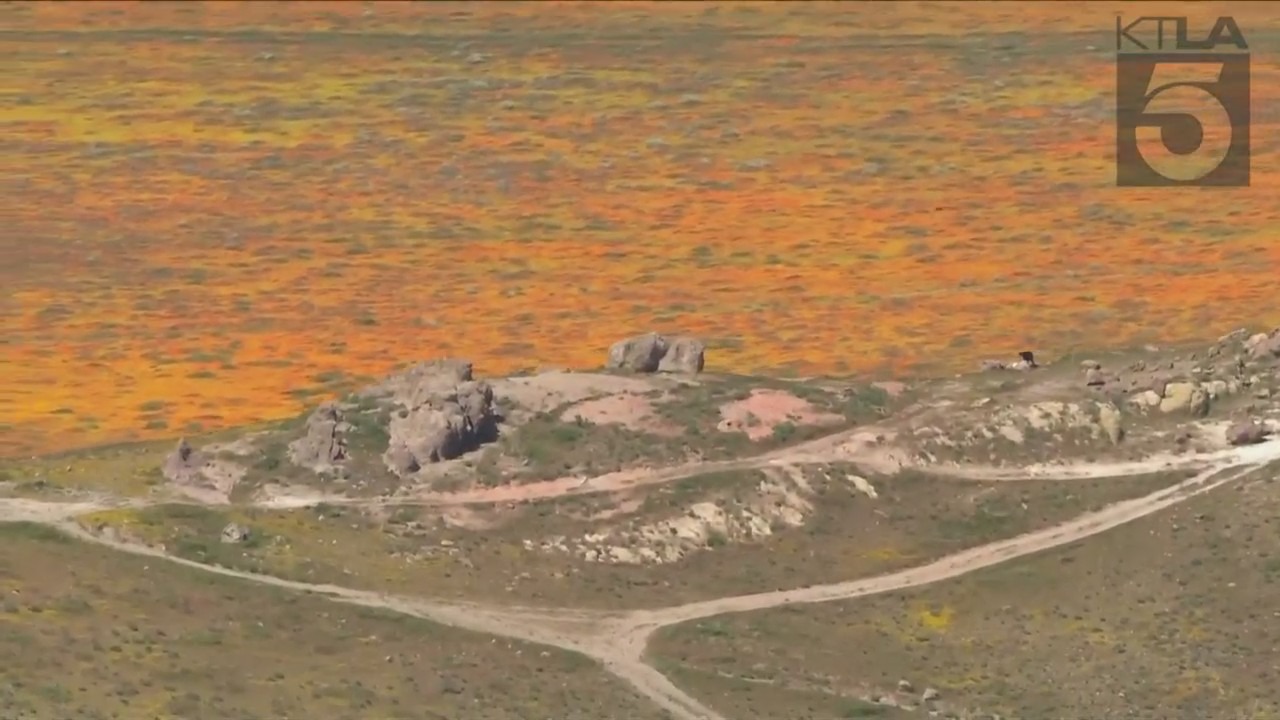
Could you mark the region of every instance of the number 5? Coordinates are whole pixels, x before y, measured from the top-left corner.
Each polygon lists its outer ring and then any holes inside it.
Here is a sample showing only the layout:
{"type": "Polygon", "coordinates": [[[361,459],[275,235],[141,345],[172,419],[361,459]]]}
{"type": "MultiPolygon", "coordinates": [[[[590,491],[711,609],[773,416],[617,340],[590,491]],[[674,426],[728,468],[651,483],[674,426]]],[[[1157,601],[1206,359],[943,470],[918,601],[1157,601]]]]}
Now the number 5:
{"type": "Polygon", "coordinates": [[[1168,179],[1178,181],[1193,181],[1205,176],[1220,165],[1230,150],[1233,130],[1230,116],[1220,99],[1205,87],[1219,82],[1224,66],[1204,63],[1161,63],[1154,67],[1144,98],[1146,102],[1136,131],[1137,149],[1151,169],[1168,179]]]}

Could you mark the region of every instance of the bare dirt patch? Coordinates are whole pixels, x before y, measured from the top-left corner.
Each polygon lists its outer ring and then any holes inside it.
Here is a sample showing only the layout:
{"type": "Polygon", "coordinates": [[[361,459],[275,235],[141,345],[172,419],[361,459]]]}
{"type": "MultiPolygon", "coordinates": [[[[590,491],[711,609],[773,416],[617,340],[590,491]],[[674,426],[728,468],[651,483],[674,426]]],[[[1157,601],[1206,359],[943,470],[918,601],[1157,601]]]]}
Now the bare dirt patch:
{"type": "Polygon", "coordinates": [[[717,427],[721,432],[744,432],[752,442],[774,437],[780,427],[821,426],[838,425],[846,420],[843,416],[817,409],[808,401],[782,390],[759,388],[751,390],[746,398],[722,405],[720,411],[722,419],[717,427]]]}
{"type": "Polygon", "coordinates": [[[643,395],[656,389],[696,383],[694,379],[665,376],[632,376],[616,374],[560,371],[550,371],[532,375],[498,378],[490,381],[496,395],[515,410],[513,420],[517,421],[524,415],[548,412],[572,403],[577,403],[589,398],[621,394],[643,395]]]}
{"type": "Polygon", "coordinates": [[[561,413],[560,419],[565,422],[586,422],[599,425],[612,424],[621,426],[631,430],[665,436],[675,436],[680,434],[681,429],[673,424],[658,417],[653,404],[647,396],[631,393],[621,393],[575,403],[561,413]]]}

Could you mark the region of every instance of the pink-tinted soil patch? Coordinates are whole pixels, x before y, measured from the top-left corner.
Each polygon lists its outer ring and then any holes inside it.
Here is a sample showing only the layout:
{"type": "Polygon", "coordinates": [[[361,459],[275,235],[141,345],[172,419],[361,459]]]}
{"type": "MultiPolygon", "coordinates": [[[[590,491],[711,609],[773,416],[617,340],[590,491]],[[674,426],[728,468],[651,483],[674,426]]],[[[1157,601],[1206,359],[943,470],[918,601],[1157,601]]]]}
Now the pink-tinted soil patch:
{"type": "Polygon", "coordinates": [[[618,424],[633,430],[662,435],[678,435],[680,429],[658,418],[655,414],[653,406],[647,397],[631,393],[620,393],[581,402],[565,410],[561,417],[564,422],[572,422],[581,420],[597,424],[618,424]]]}
{"type": "Polygon", "coordinates": [[[723,432],[745,432],[752,441],[760,440],[773,436],[776,427],[785,423],[801,426],[838,424],[844,421],[844,417],[837,414],[819,411],[808,402],[785,391],[766,389],[755,389],[747,398],[724,405],[720,410],[722,419],[717,428],[723,432]]]}

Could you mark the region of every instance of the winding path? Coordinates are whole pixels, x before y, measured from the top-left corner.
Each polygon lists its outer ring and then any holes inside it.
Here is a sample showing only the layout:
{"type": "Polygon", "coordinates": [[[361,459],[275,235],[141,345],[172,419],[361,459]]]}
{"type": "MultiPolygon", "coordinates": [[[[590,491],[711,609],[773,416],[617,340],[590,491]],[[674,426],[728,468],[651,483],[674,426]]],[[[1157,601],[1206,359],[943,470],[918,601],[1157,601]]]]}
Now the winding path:
{"type": "MultiPolygon", "coordinates": [[[[0,498],[0,522],[34,522],[58,527],[74,537],[122,551],[166,560],[197,569],[292,590],[324,594],[337,601],[390,610],[457,627],[554,646],[588,655],[680,720],[727,720],[684,692],[644,660],[651,635],[663,627],[722,614],[760,610],[786,604],[829,602],[895,591],[950,579],[1033,553],[1075,542],[1162,510],[1250,474],[1265,470],[1280,475],[1280,440],[1267,443],[1192,456],[1159,457],[1139,462],[1033,466],[1016,470],[963,465],[932,469],[939,475],[977,480],[1070,479],[1128,476],[1178,469],[1200,469],[1194,477],[1138,498],[1121,501],[1056,526],[972,548],[914,568],[867,578],[782,591],[733,596],[657,609],[622,612],[493,606],[474,603],[453,603],[352,589],[334,585],[306,583],[194,562],[149,547],[93,534],[76,523],[76,516],[96,510],[141,505],[148,501],[110,500],[59,503],[17,498],[0,498]]],[[[608,475],[593,479],[595,492],[626,486],[655,484],[713,471],[852,459],[840,453],[841,440],[832,437],[755,458],[608,475]]],[[[417,497],[409,501],[387,500],[383,504],[452,504],[511,501],[503,487],[472,492],[417,497]]],[[[532,495],[522,495],[519,499],[551,498],[573,490],[546,482],[532,495]]]]}

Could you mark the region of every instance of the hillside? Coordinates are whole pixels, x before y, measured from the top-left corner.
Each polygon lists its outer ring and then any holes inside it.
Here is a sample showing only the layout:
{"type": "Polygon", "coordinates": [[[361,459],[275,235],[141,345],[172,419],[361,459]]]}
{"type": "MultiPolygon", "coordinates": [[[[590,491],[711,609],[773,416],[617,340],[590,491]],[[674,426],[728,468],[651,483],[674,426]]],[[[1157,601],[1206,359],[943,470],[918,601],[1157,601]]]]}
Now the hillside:
{"type": "MultiPolygon", "coordinates": [[[[1223,501],[1226,484],[1259,496],[1248,511],[1265,507],[1280,459],[1280,332],[1241,329],[1203,347],[1145,348],[1096,355],[984,361],[974,373],[942,379],[861,382],[837,378],[785,379],[722,375],[697,338],[639,335],[616,342],[598,372],[553,371],[480,379],[466,360],[427,361],[321,405],[295,420],[158,445],[119,446],[5,464],[0,521],[48,524],[84,542],[292,590],[307,590],[486,634],[551,645],[592,658],[676,718],[782,717],[783,708],[805,707],[813,718],[938,710],[956,717],[1034,717],[1046,707],[1069,707],[1073,691],[1032,700],[1011,675],[998,687],[944,673],[884,638],[884,666],[874,674],[832,675],[819,665],[843,635],[814,629],[845,605],[767,610],[787,617],[766,624],[813,635],[801,645],[783,644],[808,659],[780,675],[766,662],[727,665],[722,644],[744,641],[743,651],[774,653],[750,613],[793,602],[835,601],[925,584],[900,602],[922,609],[916,619],[943,635],[911,635],[933,648],[964,608],[943,580],[971,573],[995,604],[1008,605],[1034,588],[983,584],[982,578],[1044,573],[1054,554],[1017,557],[1050,549],[1090,558],[1084,567],[1122,571],[1105,557],[1116,542],[1106,530],[1136,521],[1164,529],[1180,502],[1215,507],[1194,517],[1248,538],[1266,533],[1263,516],[1236,514],[1223,501]],[[922,673],[932,691],[924,703],[906,691],[922,673]]],[[[1091,701],[1081,711],[1171,707],[1218,713],[1272,710],[1242,694],[1206,694],[1196,679],[1226,672],[1222,653],[1195,656],[1199,674],[1168,682],[1180,701],[1168,706],[1154,693],[1091,701]]],[[[1206,591],[1195,567],[1136,557],[1153,591],[1174,573],[1177,585],[1206,591]]],[[[1251,560],[1239,559],[1238,598],[1268,607],[1269,575],[1247,579],[1251,560]]],[[[15,595],[49,594],[30,561],[10,561],[15,595]]],[[[46,557],[61,536],[14,530],[36,540],[33,558],[46,557]]],[[[8,691],[13,708],[46,707],[22,685],[8,691]]],[[[1198,632],[1215,633],[1214,613],[1196,612],[1198,632]]],[[[1125,644],[1089,645],[1099,662],[1125,644]]],[[[1125,600],[1106,615],[1125,618],[1137,606],[1125,600]]],[[[1088,573],[1071,586],[1092,599],[1088,573]]],[[[1245,556],[1268,558],[1272,550],[1249,544],[1245,556]]],[[[883,622],[906,622],[887,610],[873,611],[883,622]]],[[[22,616],[45,628],[39,610],[22,616]]],[[[1041,615],[1021,618],[1024,633],[1041,615]]],[[[1107,676],[1126,683],[1118,665],[1107,676]]]]}

